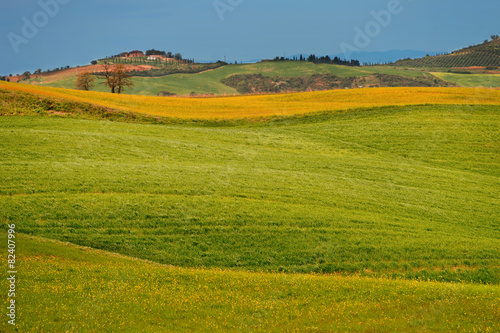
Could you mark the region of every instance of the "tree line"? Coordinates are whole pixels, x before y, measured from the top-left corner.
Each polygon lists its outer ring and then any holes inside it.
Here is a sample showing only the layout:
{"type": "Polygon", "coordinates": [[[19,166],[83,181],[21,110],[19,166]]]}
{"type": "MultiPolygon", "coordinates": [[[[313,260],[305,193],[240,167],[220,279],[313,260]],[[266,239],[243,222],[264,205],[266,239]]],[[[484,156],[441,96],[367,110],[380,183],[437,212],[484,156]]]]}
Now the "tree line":
{"type": "Polygon", "coordinates": [[[151,50],[147,50],[145,54],[146,56],[157,55],[162,55],[167,57],[168,58],[173,58],[178,61],[183,60],[182,54],[180,53],[176,53],[163,51],[152,49],[151,50]]]}
{"type": "Polygon", "coordinates": [[[291,58],[279,57],[279,56],[273,59],[275,61],[304,61],[311,62],[317,64],[331,64],[349,66],[361,66],[360,62],[357,60],[347,60],[341,59],[337,56],[332,59],[329,55],[318,57],[314,54],[310,54],[307,58],[301,54],[299,57],[295,56],[291,58]]]}

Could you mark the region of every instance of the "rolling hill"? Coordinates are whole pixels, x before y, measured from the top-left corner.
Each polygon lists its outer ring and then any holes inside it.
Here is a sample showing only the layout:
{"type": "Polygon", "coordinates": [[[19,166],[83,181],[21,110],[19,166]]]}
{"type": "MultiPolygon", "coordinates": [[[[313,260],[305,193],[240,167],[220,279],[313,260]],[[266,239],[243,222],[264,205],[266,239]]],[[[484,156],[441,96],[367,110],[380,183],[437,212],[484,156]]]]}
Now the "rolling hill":
{"type": "MultiPolygon", "coordinates": [[[[461,88],[376,88],[270,95],[194,98],[121,95],[0,82],[0,215],[4,240],[8,223],[17,225],[19,326],[23,331],[134,331],[139,324],[143,331],[285,331],[300,328],[312,331],[495,331],[499,330],[500,240],[498,190],[500,186],[500,90],[461,88]]],[[[244,66],[227,66],[197,75],[220,77],[235,68],[253,70],[244,66]]],[[[363,71],[368,77],[370,68],[341,68],[345,71],[363,71]]],[[[293,63],[280,63],[282,76],[293,63]]],[[[290,67],[290,78],[298,70],[290,67]]],[[[0,330],[7,330],[4,320],[0,330]]]]}
{"type": "MultiPolygon", "coordinates": [[[[265,273],[253,273],[211,269],[197,270],[166,266],[62,242],[21,235],[18,239],[23,246],[19,269],[24,274],[19,285],[19,299],[23,307],[18,329],[23,332],[47,331],[52,332],[74,331],[97,332],[107,331],[134,332],[139,325],[142,332],[213,331],[247,331],[278,332],[295,330],[299,327],[312,331],[346,332],[365,331],[401,331],[414,332],[471,331],[492,332],[499,329],[496,301],[500,291],[498,286],[458,284],[351,277],[265,273]]],[[[1,249],[5,254],[6,249],[3,241],[1,249]]],[[[4,320],[0,327],[6,329],[4,320]]]]}
{"type": "MultiPolygon", "coordinates": [[[[156,77],[148,77],[138,76],[132,77],[135,86],[125,92],[131,94],[155,96],[165,91],[182,96],[193,94],[198,95],[234,95],[239,94],[237,90],[223,83],[224,79],[234,75],[262,75],[266,77],[282,77],[286,78],[299,77],[309,77],[313,75],[335,75],[342,78],[355,77],[361,78],[371,76],[375,74],[397,75],[409,78],[420,78],[425,77],[430,80],[437,78],[430,73],[387,66],[352,67],[324,64],[315,64],[307,62],[275,61],[252,64],[230,65],[196,74],[175,74],[156,77]]],[[[39,77],[22,82],[45,86],[71,89],[75,87],[77,73],[63,71],[56,80],[54,76],[46,77],[39,77]]],[[[99,83],[92,89],[96,91],[108,92],[108,88],[99,83]]]]}
{"type": "Polygon", "coordinates": [[[2,181],[0,188],[0,217],[17,224],[18,232],[69,242],[181,267],[245,269],[253,271],[358,274],[380,277],[429,278],[440,281],[466,281],[470,283],[500,283],[498,211],[498,128],[498,106],[430,106],[388,107],[267,121],[231,125],[206,122],[198,124],[154,125],[45,117],[3,117],[1,121],[2,181]]]}
{"type": "MultiPolygon", "coordinates": [[[[56,104],[49,99],[46,103],[39,103],[48,97],[83,103],[89,103],[117,111],[159,117],[187,119],[212,119],[221,120],[253,118],[261,117],[267,118],[336,111],[343,111],[369,107],[420,105],[426,104],[449,105],[461,104],[465,101],[471,105],[499,105],[500,91],[487,89],[451,88],[369,88],[350,90],[340,90],[285,94],[246,96],[237,96],[210,98],[161,97],[103,93],[99,92],[91,92],[0,82],[0,89],[6,89],[5,94],[13,95],[10,99],[14,101],[30,98],[30,104],[33,109],[47,112],[58,111],[56,104]],[[38,96],[38,101],[32,97],[32,93],[38,96]],[[21,92],[18,97],[15,92],[21,92]]],[[[4,114],[8,114],[15,109],[6,102],[10,101],[5,96],[4,109],[4,114]]],[[[66,106],[62,106],[62,111],[71,115],[66,106]]],[[[20,113],[15,110],[14,114],[20,113]]]]}
{"type": "Polygon", "coordinates": [[[500,65],[500,39],[495,39],[490,41],[486,41],[482,44],[468,47],[445,55],[432,56],[416,59],[406,59],[395,62],[393,65],[410,68],[420,68],[418,67],[433,68],[476,67],[476,66],[485,67],[494,67],[498,68],[500,65]]]}
{"type": "MultiPolygon", "coordinates": [[[[33,74],[26,80],[21,76],[9,77],[11,81],[58,88],[74,89],[77,75],[83,71],[97,72],[102,71],[103,62],[114,63],[125,62],[132,75],[133,87],[126,89],[125,93],[135,95],[158,96],[176,95],[181,96],[236,95],[244,93],[256,93],[310,91],[378,86],[451,86],[500,88],[500,73],[497,69],[500,65],[500,39],[495,39],[479,45],[471,46],[445,55],[429,56],[423,58],[399,60],[390,65],[352,67],[327,64],[316,64],[304,61],[265,61],[257,63],[233,65],[219,62],[214,64],[164,63],[145,59],[135,60],[111,58],[100,61],[98,65],[57,70],[49,73],[33,74]],[[235,85],[234,81],[249,78],[244,84],[235,85]],[[264,78],[255,81],[258,75],[264,78]]],[[[99,78],[92,90],[107,93],[108,89],[99,78]]]]}
{"type": "MultiPolygon", "coordinates": [[[[407,85],[409,79],[432,82],[443,78],[446,82],[437,84],[444,86],[452,84],[468,87],[500,87],[500,74],[477,74],[477,80],[473,81],[475,85],[471,85],[471,81],[464,82],[468,77],[444,77],[439,73],[428,71],[389,66],[374,66],[352,67],[324,64],[314,64],[306,62],[281,61],[251,64],[229,65],[195,74],[175,74],[157,77],[133,76],[134,87],[126,90],[126,94],[154,96],[166,93],[182,96],[195,95],[235,95],[239,94],[238,90],[222,82],[232,76],[261,75],[267,78],[277,78],[307,80],[319,75],[334,75],[344,80],[349,79],[353,82],[360,82],[358,86],[367,86],[362,81],[368,79],[381,86],[388,85],[376,79],[376,75],[389,75],[395,77],[395,85],[407,85]]],[[[74,89],[76,80],[76,73],[64,72],[64,75],[59,75],[57,79],[53,76],[44,78],[38,77],[25,82],[43,86],[74,89]]],[[[103,92],[110,90],[98,81],[93,90],[103,92]]],[[[424,87],[426,84],[420,83],[424,87]]]]}

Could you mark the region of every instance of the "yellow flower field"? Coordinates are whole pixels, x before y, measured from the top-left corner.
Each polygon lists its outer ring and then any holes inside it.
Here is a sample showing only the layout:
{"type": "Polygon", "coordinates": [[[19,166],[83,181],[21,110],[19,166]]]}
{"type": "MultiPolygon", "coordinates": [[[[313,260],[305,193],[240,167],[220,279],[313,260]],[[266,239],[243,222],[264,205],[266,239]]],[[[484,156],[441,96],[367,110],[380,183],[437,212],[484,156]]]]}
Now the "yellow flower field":
{"type": "MultiPolygon", "coordinates": [[[[19,284],[20,315],[18,319],[19,332],[138,332],[176,332],[187,331],[208,332],[241,331],[264,332],[297,332],[301,331],[336,332],[497,332],[499,328],[498,318],[500,310],[495,302],[499,293],[499,286],[460,284],[366,278],[357,276],[313,275],[255,273],[213,269],[209,270],[179,268],[161,265],[60,242],[22,235],[17,237],[24,250],[19,259],[19,271],[23,274],[19,284]]],[[[0,331],[6,329],[6,320],[0,326],[0,331]]],[[[1,247],[5,253],[5,241],[1,247]]],[[[2,306],[7,307],[5,297],[2,306]]]]}
{"type": "Polygon", "coordinates": [[[4,82],[0,81],[0,88],[10,90],[20,91],[81,102],[85,102],[123,111],[140,113],[158,116],[189,119],[234,119],[292,115],[326,111],[331,111],[370,107],[401,105],[443,104],[447,105],[460,104],[481,105],[500,105],[500,90],[491,89],[461,88],[372,88],[349,90],[341,90],[271,95],[243,96],[200,98],[158,97],[80,91],[4,82]]]}

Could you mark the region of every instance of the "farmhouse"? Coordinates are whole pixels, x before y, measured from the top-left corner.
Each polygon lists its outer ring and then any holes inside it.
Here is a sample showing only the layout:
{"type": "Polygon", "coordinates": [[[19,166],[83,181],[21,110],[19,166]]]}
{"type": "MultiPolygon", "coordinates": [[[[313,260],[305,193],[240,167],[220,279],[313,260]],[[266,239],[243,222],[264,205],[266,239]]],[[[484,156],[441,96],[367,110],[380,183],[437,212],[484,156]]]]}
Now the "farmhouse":
{"type": "Polygon", "coordinates": [[[133,50],[135,51],[128,52],[124,52],[119,54],[119,57],[124,58],[132,58],[147,57],[147,60],[152,61],[156,61],[158,60],[162,62],[185,62],[185,60],[177,60],[174,58],[170,58],[165,55],[147,55],[143,52],[138,50],[133,50]]]}
{"type": "Polygon", "coordinates": [[[145,54],[141,51],[135,50],[130,52],[125,56],[128,57],[132,57],[130,58],[139,57],[145,57],[145,54]]]}

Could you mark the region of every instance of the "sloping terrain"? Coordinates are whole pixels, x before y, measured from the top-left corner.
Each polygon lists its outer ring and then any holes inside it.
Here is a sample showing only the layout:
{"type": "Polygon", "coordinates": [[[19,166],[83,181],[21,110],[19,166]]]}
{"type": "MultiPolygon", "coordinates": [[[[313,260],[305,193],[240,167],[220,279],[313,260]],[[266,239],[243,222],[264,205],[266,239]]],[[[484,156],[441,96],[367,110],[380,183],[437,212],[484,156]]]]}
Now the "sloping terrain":
{"type": "MultiPolygon", "coordinates": [[[[309,62],[289,61],[269,61],[255,64],[228,65],[198,73],[186,73],[163,75],[156,68],[152,76],[147,75],[149,67],[142,65],[138,66],[128,65],[133,70],[137,71],[132,78],[134,86],[125,90],[125,94],[153,96],[175,95],[182,96],[195,95],[199,96],[214,95],[236,95],[242,93],[232,86],[224,84],[231,76],[261,75],[268,79],[279,77],[288,80],[295,78],[307,81],[319,76],[335,76],[345,81],[352,77],[351,84],[345,87],[354,88],[376,85],[381,86],[391,86],[391,82],[400,86],[414,86],[414,81],[426,81],[431,82],[436,79],[434,86],[447,86],[456,84],[461,85],[461,80],[441,81],[442,77],[430,70],[424,68],[414,69],[412,63],[399,62],[394,66],[373,66],[353,67],[324,64],[314,64],[309,62]],[[392,79],[388,83],[376,76],[400,77],[396,80],[392,79]],[[366,84],[367,79],[370,83],[366,84]]],[[[74,89],[77,75],[81,71],[89,69],[94,72],[99,72],[99,66],[91,66],[60,71],[50,74],[32,75],[32,79],[20,82],[45,86],[70,89],[74,89]]],[[[100,92],[109,92],[109,88],[104,85],[102,80],[97,79],[92,90],[100,92]]],[[[488,80],[488,74],[477,74],[478,79],[488,80]]],[[[464,83],[464,87],[476,87],[471,85],[472,81],[464,83]]],[[[486,86],[500,87],[500,83],[493,81],[492,85],[486,86]]],[[[260,91],[259,87],[252,87],[247,91],[260,91]]],[[[338,89],[335,85],[331,89],[338,89]]],[[[318,90],[324,90],[323,86],[318,90]]],[[[182,70],[174,68],[171,70],[182,70]]],[[[188,68],[184,70],[192,70],[188,68]]]]}
{"type": "MultiPolygon", "coordinates": [[[[19,82],[33,84],[51,85],[52,84],[59,85],[63,82],[67,82],[67,89],[74,89],[77,75],[83,72],[97,73],[103,71],[103,65],[99,64],[100,65],[89,65],[63,69],[51,72],[46,72],[38,74],[31,74],[29,80],[24,80],[23,76],[21,75],[14,76],[9,78],[10,82],[19,82]]],[[[128,71],[147,71],[155,67],[150,65],[125,65],[128,71]]]]}
{"type": "MultiPolygon", "coordinates": [[[[468,331],[493,332],[499,329],[497,300],[500,290],[499,286],[469,285],[351,277],[253,273],[218,270],[193,270],[160,265],[59,242],[34,237],[18,236],[21,252],[19,259],[18,301],[21,306],[19,310],[18,329],[23,332],[62,332],[66,331],[83,332],[137,332],[137,326],[143,332],[230,331],[279,332],[296,330],[299,326],[305,330],[337,332],[372,331],[438,332],[449,331],[468,331]]],[[[9,330],[5,320],[0,323],[0,329],[9,330]]],[[[1,251],[7,253],[3,241],[1,251]]],[[[3,297],[2,306],[7,306],[3,297]]]]}
{"type": "Polygon", "coordinates": [[[412,68],[424,67],[429,68],[442,68],[465,67],[473,67],[477,66],[486,67],[500,67],[500,39],[496,39],[482,44],[466,48],[444,55],[432,56],[416,59],[406,59],[395,62],[394,65],[403,67],[412,68]]]}
{"type": "MultiPolygon", "coordinates": [[[[421,71],[409,70],[384,66],[353,67],[323,64],[315,64],[307,62],[283,61],[273,61],[261,63],[238,65],[230,65],[196,74],[175,74],[158,77],[133,77],[134,87],[126,90],[126,94],[146,95],[155,96],[162,92],[168,91],[177,95],[189,95],[193,93],[197,95],[233,95],[238,94],[237,90],[222,83],[222,80],[232,75],[251,75],[260,74],[266,77],[273,77],[278,76],[287,78],[294,77],[309,77],[313,75],[321,75],[332,74],[343,78],[356,76],[363,77],[375,74],[401,75],[407,77],[420,77],[425,75],[432,76],[421,71]]],[[[60,80],[47,82],[41,81],[37,84],[53,87],[73,89],[75,86],[76,74],[72,76],[61,77],[60,80]]],[[[97,82],[92,91],[109,92],[109,89],[97,82]]]]}
{"type": "Polygon", "coordinates": [[[340,89],[350,89],[368,87],[449,87],[454,85],[434,76],[426,77],[425,76],[412,78],[400,75],[378,74],[374,74],[369,76],[355,77],[341,77],[331,74],[317,74],[307,77],[293,77],[289,78],[279,77],[265,77],[260,74],[250,74],[248,75],[233,75],[222,80],[223,83],[236,89],[242,94],[271,93],[317,91],[340,89]]]}
{"type": "Polygon", "coordinates": [[[459,86],[464,87],[475,87],[496,88],[500,87],[500,74],[461,74],[441,72],[433,72],[432,74],[439,78],[448,82],[452,82],[459,86]]]}
{"type": "Polygon", "coordinates": [[[19,324],[22,331],[136,331],[137,324],[145,331],[288,331],[298,327],[313,331],[495,331],[499,329],[500,239],[499,201],[500,175],[500,91],[489,89],[439,88],[388,88],[223,98],[180,98],[115,95],[0,82],[0,218],[7,224],[16,224],[19,324]]]}
{"type": "Polygon", "coordinates": [[[355,109],[394,105],[402,106],[407,105],[436,104],[451,105],[466,103],[472,105],[500,105],[500,90],[487,89],[453,88],[371,88],[351,90],[344,90],[272,95],[222,97],[214,98],[193,98],[159,97],[125,95],[51,88],[28,85],[0,82],[0,88],[32,94],[37,94],[42,99],[46,97],[65,99],[76,102],[89,103],[124,112],[130,112],[163,117],[189,119],[217,119],[221,120],[264,117],[278,117],[330,111],[342,111],[355,109]]]}
{"type": "Polygon", "coordinates": [[[62,118],[57,114],[47,117],[3,117],[0,143],[2,170],[0,215],[11,221],[20,221],[19,230],[24,233],[54,238],[179,266],[239,268],[251,270],[358,273],[411,277],[431,277],[442,281],[498,282],[498,204],[496,194],[499,186],[498,105],[471,105],[466,98],[461,104],[369,108],[304,116],[249,120],[233,124],[208,121],[164,126],[117,123],[62,118]]]}

